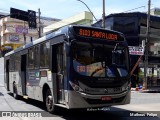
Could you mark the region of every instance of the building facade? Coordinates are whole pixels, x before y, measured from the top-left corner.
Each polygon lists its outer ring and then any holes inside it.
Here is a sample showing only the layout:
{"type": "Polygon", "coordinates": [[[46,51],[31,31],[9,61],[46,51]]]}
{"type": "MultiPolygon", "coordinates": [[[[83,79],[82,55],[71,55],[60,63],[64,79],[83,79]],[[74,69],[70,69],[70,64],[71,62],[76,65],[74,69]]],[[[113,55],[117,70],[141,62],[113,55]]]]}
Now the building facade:
{"type": "Polygon", "coordinates": [[[150,14],[153,15],[160,16],[160,8],[153,8],[152,10],[151,8],[150,14]]]}
{"type": "MultiPolygon", "coordinates": [[[[134,12],[132,13],[125,13],[111,14],[107,16],[106,15],[105,22],[106,28],[109,29],[119,31],[123,33],[124,33],[125,36],[129,46],[131,46],[131,48],[142,48],[145,46],[144,41],[146,40],[147,20],[147,15],[146,13],[134,12]]],[[[160,85],[160,17],[155,15],[151,15],[150,20],[150,28],[149,47],[148,66],[147,72],[148,82],[148,86],[155,86],[160,85]]],[[[144,54],[142,58],[142,59],[136,68],[132,76],[132,86],[134,86],[137,84],[142,84],[144,77],[144,54]]],[[[140,56],[140,55],[135,54],[131,54],[130,56],[131,60],[131,70],[135,65],[140,56]]],[[[99,21],[93,25],[99,27],[99,23],[100,24],[103,22],[101,20],[99,21]]]]}
{"type": "Polygon", "coordinates": [[[48,32],[54,31],[62,27],[68,25],[72,25],[72,24],[76,25],[74,24],[79,25],[84,25],[91,26],[91,25],[93,22],[93,15],[89,12],[86,11],[82,12],[73,16],[70,17],[62,20],[58,22],[52,24],[46,27],[44,27],[44,30],[43,30],[45,34],[50,33],[48,32]]]}
{"type": "MultiPolygon", "coordinates": [[[[59,19],[56,19],[44,17],[40,17],[40,23],[37,18],[37,26],[39,26],[35,29],[30,29],[28,26],[28,22],[12,18],[8,17],[5,17],[0,19],[0,40],[1,52],[3,55],[10,50],[15,49],[18,47],[30,42],[41,37],[43,32],[43,28],[49,25],[59,21],[59,19]]],[[[5,16],[2,14],[1,12],[1,16],[5,16]]]]}

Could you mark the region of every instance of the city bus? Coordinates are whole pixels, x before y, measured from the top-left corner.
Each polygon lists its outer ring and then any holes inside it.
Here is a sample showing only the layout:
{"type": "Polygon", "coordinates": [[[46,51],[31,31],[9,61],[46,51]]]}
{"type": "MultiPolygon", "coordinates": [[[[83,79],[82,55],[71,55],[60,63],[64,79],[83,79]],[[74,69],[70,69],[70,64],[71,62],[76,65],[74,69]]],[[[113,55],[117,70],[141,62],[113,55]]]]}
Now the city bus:
{"type": "Polygon", "coordinates": [[[57,111],[59,107],[63,107],[68,109],[89,108],[101,108],[110,106],[115,105],[122,105],[130,103],[131,86],[130,75],[130,71],[129,52],[127,43],[123,34],[119,32],[94,27],[75,25],[70,25],[63,27],[56,31],[51,32],[36,40],[8,53],[4,55],[5,81],[5,85],[8,92],[13,93],[13,97],[17,99],[21,96],[26,99],[32,99],[44,102],[48,112],[52,113],[57,111]]]}

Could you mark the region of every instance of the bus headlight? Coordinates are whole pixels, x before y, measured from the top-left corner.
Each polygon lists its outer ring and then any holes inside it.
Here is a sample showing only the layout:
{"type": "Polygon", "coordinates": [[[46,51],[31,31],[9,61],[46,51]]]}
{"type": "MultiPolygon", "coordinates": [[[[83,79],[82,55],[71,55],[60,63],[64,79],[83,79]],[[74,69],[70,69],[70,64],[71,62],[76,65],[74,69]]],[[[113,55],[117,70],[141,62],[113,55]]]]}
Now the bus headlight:
{"type": "Polygon", "coordinates": [[[73,89],[77,92],[83,92],[83,90],[76,84],[70,81],[69,82],[73,89]]]}

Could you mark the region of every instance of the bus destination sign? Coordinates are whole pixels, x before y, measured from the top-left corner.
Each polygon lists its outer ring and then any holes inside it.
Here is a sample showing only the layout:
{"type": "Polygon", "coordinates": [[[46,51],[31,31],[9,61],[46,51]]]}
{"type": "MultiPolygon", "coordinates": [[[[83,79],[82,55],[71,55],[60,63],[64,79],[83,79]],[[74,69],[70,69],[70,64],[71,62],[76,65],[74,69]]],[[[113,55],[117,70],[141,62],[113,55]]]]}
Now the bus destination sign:
{"type": "Polygon", "coordinates": [[[86,28],[80,28],[75,30],[77,35],[85,37],[89,37],[101,39],[107,39],[105,40],[115,41],[123,38],[118,34],[117,33],[105,30],[90,29],[86,28]],[[118,38],[119,37],[121,38],[118,38]]]}

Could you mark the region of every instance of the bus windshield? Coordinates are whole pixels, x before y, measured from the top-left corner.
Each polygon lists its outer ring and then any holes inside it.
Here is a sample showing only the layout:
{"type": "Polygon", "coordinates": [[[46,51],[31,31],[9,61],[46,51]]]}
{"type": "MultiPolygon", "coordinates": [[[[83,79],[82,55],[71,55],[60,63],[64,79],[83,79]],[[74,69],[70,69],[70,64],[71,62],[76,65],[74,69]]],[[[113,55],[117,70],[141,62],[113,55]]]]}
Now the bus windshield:
{"type": "Polygon", "coordinates": [[[77,42],[77,41],[72,43],[72,51],[73,67],[75,71],[81,75],[95,77],[126,77],[128,74],[129,67],[128,64],[128,54],[127,47],[117,44],[113,45],[109,44],[92,43],[86,42],[77,42]]]}

